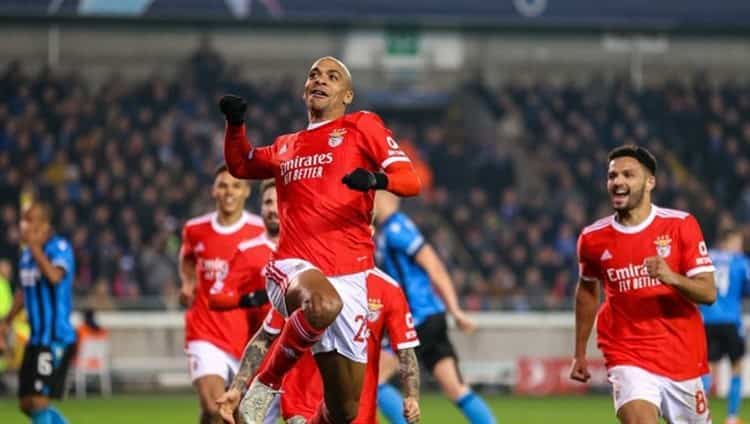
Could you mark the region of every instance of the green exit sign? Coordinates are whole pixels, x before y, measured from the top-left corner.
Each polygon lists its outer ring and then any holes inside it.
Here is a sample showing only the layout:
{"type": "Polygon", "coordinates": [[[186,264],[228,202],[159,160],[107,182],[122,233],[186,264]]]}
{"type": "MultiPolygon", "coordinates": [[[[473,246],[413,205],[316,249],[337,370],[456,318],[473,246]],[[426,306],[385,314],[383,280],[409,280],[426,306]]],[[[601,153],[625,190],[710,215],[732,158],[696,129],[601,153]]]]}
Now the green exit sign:
{"type": "Polygon", "coordinates": [[[398,31],[386,31],[386,54],[394,56],[417,56],[419,49],[419,35],[417,31],[409,31],[402,30],[398,31]]]}

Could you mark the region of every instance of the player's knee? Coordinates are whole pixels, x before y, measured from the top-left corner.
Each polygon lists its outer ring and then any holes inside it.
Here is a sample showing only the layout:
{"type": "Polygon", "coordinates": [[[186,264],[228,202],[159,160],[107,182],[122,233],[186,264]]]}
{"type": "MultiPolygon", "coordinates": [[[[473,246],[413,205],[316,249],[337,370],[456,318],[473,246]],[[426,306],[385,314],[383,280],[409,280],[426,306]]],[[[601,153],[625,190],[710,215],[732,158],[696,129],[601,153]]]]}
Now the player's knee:
{"type": "Polygon", "coordinates": [[[22,397],[19,401],[19,408],[25,415],[30,416],[33,412],[44,409],[48,406],[48,402],[46,398],[40,397],[33,397],[22,397]]]}
{"type": "Polygon", "coordinates": [[[29,416],[32,412],[33,410],[31,404],[27,399],[23,398],[22,397],[19,401],[19,408],[25,415],[29,416]]]}
{"type": "Polygon", "coordinates": [[[329,415],[334,424],[350,424],[356,419],[359,408],[359,400],[357,399],[344,400],[336,409],[329,408],[329,415]]]}
{"type": "Polygon", "coordinates": [[[316,292],[311,294],[308,300],[303,307],[306,317],[311,325],[316,328],[324,328],[329,326],[336,318],[340,312],[343,306],[341,299],[335,291],[330,292],[316,292]]]}

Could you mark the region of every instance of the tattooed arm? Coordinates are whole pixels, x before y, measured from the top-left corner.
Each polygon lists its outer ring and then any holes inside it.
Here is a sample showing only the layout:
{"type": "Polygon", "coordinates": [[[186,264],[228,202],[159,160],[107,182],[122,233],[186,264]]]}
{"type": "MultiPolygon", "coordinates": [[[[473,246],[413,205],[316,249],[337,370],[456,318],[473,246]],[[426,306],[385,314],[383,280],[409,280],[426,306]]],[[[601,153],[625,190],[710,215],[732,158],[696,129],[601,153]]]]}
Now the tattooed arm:
{"type": "Polygon", "coordinates": [[[414,348],[398,350],[399,370],[401,380],[401,384],[404,396],[404,415],[408,423],[415,423],[419,422],[420,415],[419,402],[419,396],[420,378],[419,367],[414,348]]]}
{"type": "Polygon", "coordinates": [[[262,327],[249,342],[245,350],[240,363],[240,367],[230,386],[230,389],[236,389],[242,391],[246,386],[249,380],[256,372],[262,361],[266,355],[273,340],[275,339],[276,335],[269,334],[262,327]]]}
{"type": "Polygon", "coordinates": [[[277,335],[271,334],[266,331],[261,327],[247,344],[241,360],[239,369],[228,390],[217,400],[220,414],[225,421],[230,423],[234,422],[233,417],[234,412],[239,404],[242,396],[242,391],[247,385],[250,378],[255,374],[263,359],[266,355],[272,342],[277,335]]]}

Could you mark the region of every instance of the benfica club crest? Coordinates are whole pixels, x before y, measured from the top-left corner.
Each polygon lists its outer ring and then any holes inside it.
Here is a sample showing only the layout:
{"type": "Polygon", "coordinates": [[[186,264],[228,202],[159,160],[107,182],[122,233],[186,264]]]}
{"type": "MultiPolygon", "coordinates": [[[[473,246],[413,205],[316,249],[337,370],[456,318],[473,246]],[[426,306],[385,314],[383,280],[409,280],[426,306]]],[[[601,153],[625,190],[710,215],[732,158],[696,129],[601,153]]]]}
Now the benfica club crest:
{"type": "Polygon", "coordinates": [[[662,235],[657,238],[654,242],[656,248],[657,254],[663,258],[667,258],[671,252],[671,245],[672,239],[667,235],[662,235]]]}
{"type": "Polygon", "coordinates": [[[372,322],[377,321],[380,316],[381,309],[383,308],[382,302],[378,299],[368,299],[368,322],[372,322]]]}
{"type": "Polygon", "coordinates": [[[340,145],[344,140],[344,136],[347,131],[343,128],[339,128],[341,129],[336,129],[332,131],[329,135],[328,143],[330,147],[336,147],[340,145]]]}

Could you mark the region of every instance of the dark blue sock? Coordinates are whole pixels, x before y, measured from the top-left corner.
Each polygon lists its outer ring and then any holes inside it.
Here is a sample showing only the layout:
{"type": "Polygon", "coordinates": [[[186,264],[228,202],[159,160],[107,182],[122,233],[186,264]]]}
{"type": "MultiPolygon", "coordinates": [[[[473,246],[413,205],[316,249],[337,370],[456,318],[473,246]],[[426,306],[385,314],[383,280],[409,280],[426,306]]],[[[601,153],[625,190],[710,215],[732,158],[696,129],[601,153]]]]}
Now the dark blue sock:
{"type": "Polygon", "coordinates": [[[741,401],[741,387],[742,385],[741,376],[737,375],[733,375],[730,381],[730,385],[728,395],[728,416],[733,417],[737,417],[741,401]]]}
{"type": "Polygon", "coordinates": [[[495,424],[496,422],[491,411],[485,402],[476,394],[472,390],[467,393],[456,401],[456,404],[471,424],[495,424]]]}
{"type": "Polygon", "coordinates": [[[44,409],[36,411],[31,414],[31,424],[68,424],[67,420],[62,416],[58,410],[51,406],[44,409]]]}
{"type": "Polygon", "coordinates": [[[709,396],[711,392],[712,384],[712,373],[708,373],[704,375],[701,378],[706,396],[709,396]]]}
{"type": "Polygon", "coordinates": [[[390,384],[386,383],[378,385],[377,402],[381,412],[391,424],[407,424],[404,416],[403,403],[403,398],[397,389],[390,384]]]}

